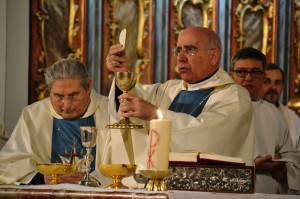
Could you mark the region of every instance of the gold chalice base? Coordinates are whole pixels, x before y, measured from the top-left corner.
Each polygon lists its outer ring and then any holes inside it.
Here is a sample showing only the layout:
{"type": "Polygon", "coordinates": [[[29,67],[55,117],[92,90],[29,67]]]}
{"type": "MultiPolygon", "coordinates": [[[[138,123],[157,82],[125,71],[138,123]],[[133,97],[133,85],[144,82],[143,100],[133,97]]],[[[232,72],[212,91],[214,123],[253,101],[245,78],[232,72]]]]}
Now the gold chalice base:
{"type": "Polygon", "coordinates": [[[77,168],[78,167],[74,164],[68,164],[54,163],[50,163],[48,164],[39,164],[37,165],[37,169],[41,174],[45,175],[49,175],[51,176],[51,180],[50,184],[59,184],[59,177],[69,175],[73,173],[77,168]]]}
{"type": "Polygon", "coordinates": [[[142,175],[145,177],[149,178],[149,180],[146,185],[146,190],[149,191],[165,191],[167,190],[167,186],[164,180],[166,178],[168,178],[175,174],[175,172],[158,170],[140,170],[141,175],[142,175]]]}
{"type": "Polygon", "coordinates": [[[144,127],[141,125],[139,125],[131,123],[113,123],[115,124],[110,124],[106,126],[106,128],[113,129],[141,129],[144,127]]]}
{"type": "Polygon", "coordinates": [[[104,176],[112,178],[113,182],[112,184],[107,187],[107,188],[120,189],[128,189],[128,187],[122,184],[122,179],[133,175],[135,173],[136,169],[136,165],[128,164],[98,164],[98,168],[100,171],[104,176]]]}

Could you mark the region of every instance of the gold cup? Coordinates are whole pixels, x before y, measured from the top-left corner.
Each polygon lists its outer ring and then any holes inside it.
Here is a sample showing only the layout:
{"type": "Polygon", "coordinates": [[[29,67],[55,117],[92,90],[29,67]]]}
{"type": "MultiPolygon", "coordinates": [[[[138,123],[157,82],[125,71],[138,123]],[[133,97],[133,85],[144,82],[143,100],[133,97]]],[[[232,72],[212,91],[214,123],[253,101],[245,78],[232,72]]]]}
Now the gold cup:
{"type": "Polygon", "coordinates": [[[42,174],[51,176],[51,179],[50,184],[53,185],[55,184],[59,184],[59,177],[60,177],[72,174],[77,168],[78,167],[74,164],[68,164],[54,163],[50,163],[48,164],[38,164],[37,166],[37,170],[42,174]]]}
{"type": "MultiPolygon", "coordinates": [[[[115,80],[116,84],[121,91],[123,91],[123,93],[127,93],[135,86],[138,74],[133,72],[116,72],[115,75],[115,80]]],[[[130,122],[129,118],[125,117],[122,117],[119,122],[112,124],[107,125],[106,128],[115,129],[140,129],[144,127],[142,125],[138,125],[131,122],[130,122]]],[[[127,100],[125,99],[121,99],[120,102],[121,103],[127,100]]]]}
{"type": "Polygon", "coordinates": [[[99,170],[104,176],[112,178],[113,182],[112,184],[107,187],[107,188],[118,189],[128,189],[128,187],[122,184],[122,179],[128,177],[132,176],[135,173],[136,169],[136,165],[128,164],[98,164],[98,168],[99,170]]]}

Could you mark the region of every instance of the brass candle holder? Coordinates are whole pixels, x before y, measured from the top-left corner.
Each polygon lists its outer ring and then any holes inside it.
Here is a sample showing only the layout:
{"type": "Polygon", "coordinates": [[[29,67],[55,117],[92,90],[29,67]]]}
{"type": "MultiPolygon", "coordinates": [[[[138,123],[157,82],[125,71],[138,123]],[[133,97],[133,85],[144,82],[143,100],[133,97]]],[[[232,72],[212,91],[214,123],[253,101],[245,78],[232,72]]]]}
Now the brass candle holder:
{"type": "MultiPolygon", "coordinates": [[[[123,91],[123,93],[127,93],[135,86],[138,74],[133,72],[116,72],[115,75],[115,80],[116,84],[121,91],[123,91]]],[[[130,121],[128,117],[122,117],[119,122],[112,124],[107,125],[106,128],[115,129],[140,129],[144,127],[142,125],[138,125],[131,122],[130,121]]],[[[121,103],[127,100],[125,99],[121,99],[120,102],[121,103]]]]}
{"type": "Polygon", "coordinates": [[[142,175],[145,177],[149,178],[149,180],[146,185],[146,190],[149,191],[167,191],[167,187],[166,183],[164,179],[168,178],[175,174],[175,172],[158,170],[140,170],[141,175],[142,175]]]}
{"type": "Polygon", "coordinates": [[[118,189],[128,189],[128,187],[122,184],[122,179],[128,177],[132,176],[135,173],[136,169],[136,165],[128,164],[98,164],[98,168],[99,170],[104,176],[112,178],[113,182],[112,184],[107,187],[107,188],[118,189]]]}

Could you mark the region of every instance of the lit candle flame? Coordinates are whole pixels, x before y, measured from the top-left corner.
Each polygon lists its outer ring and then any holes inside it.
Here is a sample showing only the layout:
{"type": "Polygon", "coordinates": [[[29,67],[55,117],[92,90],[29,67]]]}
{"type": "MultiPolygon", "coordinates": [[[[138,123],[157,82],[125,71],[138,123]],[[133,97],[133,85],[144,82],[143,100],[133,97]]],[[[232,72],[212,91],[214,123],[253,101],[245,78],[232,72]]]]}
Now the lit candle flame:
{"type": "Polygon", "coordinates": [[[160,110],[157,110],[158,119],[160,119],[160,121],[163,117],[163,116],[160,110]]]}

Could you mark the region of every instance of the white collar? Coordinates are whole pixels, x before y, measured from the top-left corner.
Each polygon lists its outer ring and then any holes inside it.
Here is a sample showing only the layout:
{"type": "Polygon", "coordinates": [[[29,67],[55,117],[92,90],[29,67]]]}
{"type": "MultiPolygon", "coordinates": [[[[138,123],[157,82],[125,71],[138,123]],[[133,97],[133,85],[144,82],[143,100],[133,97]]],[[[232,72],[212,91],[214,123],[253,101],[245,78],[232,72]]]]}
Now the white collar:
{"type": "Polygon", "coordinates": [[[217,73],[218,73],[217,71],[214,75],[207,79],[198,83],[192,84],[188,84],[188,83],[184,81],[183,83],[182,90],[186,90],[190,91],[199,90],[202,88],[204,88],[202,87],[208,83],[206,82],[214,81],[218,79],[218,77],[217,73]]]}

